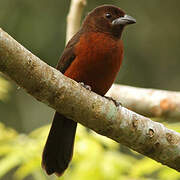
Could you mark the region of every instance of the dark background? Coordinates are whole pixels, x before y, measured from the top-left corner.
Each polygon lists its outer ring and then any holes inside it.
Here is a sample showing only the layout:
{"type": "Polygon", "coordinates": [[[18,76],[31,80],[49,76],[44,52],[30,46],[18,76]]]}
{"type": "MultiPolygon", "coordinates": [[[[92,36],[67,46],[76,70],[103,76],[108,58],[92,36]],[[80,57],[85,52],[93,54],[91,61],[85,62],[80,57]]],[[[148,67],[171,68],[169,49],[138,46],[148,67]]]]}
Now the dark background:
{"type": "MultiPolygon", "coordinates": [[[[84,16],[89,11],[99,5],[105,4],[111,4],[116,5],[124,9],[130,15],[136,18],[137,24],[128,27],[123,34],[125,53],[123,64],[116,82],[119,83],[133,86],[149,88],[154,88],[179,91],[180,87],[180,39],[180,0],[175,0],[171,1],[157,0],[146,1],[142,0],[135,1],[125,0],[114,0],[108,1],[98,0],[89,0],[84,12],[84,16]]],[[[65,40],[66,22],[66,18],[69,8],[70,1],[64,0],[28,0],[1,0],[0,5],[0,27],[2,28],[33,53],[52,66],[55,66],[64,48],[65,40]]],[[[19,88],[13,83],[11,83],[11,89],[8,100],[4,102],[0,102],[0,121],[9,126],[14,128],[20,132],[28,132],[44,124],[52,122],[53,110],[45,105],[38,102],[19,88]]]]}

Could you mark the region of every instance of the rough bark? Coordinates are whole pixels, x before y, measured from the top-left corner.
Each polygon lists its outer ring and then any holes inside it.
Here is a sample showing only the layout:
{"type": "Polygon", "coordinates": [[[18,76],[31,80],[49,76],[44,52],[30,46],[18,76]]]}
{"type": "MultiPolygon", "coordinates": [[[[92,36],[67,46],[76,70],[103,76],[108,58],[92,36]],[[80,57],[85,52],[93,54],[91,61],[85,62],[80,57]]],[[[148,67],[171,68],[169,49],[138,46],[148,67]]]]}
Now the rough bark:
{"type": "Polygon", "coordinates": [[[132,87],[128,86],[114,84],[107,94],[109,96],[110,96],[119,101],[123,104],[123,106],[131,110],[143,115],[150,117],[154,117],[166,119],[167,122],[170,119],[178,120],[179,122],[180,116],[180,92],[176,92],[161,90],[149,89],[132,87]]]}

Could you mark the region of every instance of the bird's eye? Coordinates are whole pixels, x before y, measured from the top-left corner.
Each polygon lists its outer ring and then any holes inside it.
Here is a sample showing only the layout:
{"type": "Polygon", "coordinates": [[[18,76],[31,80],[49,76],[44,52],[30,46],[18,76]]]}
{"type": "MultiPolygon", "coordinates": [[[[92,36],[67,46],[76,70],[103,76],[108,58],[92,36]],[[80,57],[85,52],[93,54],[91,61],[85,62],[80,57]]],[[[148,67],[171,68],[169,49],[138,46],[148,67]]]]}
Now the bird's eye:
{"type": "Polygon", "coordinates": [[[106,13],[105,16],[105,17],[109,19],[113,16],[109,13],[106,13]]]}

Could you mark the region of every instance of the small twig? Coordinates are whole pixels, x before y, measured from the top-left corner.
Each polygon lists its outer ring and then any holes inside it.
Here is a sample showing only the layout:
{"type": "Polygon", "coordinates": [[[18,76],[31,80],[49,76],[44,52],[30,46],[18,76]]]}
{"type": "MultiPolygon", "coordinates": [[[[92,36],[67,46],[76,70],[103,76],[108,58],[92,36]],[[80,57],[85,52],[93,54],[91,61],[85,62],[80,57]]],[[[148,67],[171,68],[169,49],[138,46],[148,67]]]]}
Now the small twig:
{"type": "Polygon", "coordinates": [[[149,89],[132,87],[128,86],[114,84],[107,94],[107,95],[112,97],[118,101],[119,101],[127,108],[140,114],[150,117],[155,117],[169,119],[174,119],[179,120],[180,118],[180,92],[176,92],[161,90],[149,89]]]}
{"type": "Polygon", "coordinates": [[[83,9],[86,4],[86,0],[72,0],[71,3],[69,12],[67,18],[67,25],[66,38],[66,42],[68,42],[74,34],[78,31],[80,26],[82,13],[83,9]]]}

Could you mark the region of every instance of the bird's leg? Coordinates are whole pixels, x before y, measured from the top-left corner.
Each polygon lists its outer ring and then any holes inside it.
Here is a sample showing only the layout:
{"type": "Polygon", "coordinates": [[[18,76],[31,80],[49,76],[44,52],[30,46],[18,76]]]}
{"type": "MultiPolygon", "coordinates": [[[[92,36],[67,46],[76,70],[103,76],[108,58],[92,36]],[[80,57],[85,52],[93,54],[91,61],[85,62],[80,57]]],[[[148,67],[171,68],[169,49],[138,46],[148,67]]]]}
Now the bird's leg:
{"type": "Polygon", "coordinates": [[[111,101],[113,101],[113,103],[114,103],[116,107],[122,106],[122,104],[118,101],[117,101],[111,97],[105,96],[104,95],[105,98],[111,101]]]}
{"type": "Polygon", "coordinates": [[[80,85],[86,89],[90,91],[91,91],[91,86],[87,85],[86,86],[83,82],[79,82],[80,85]]]}

